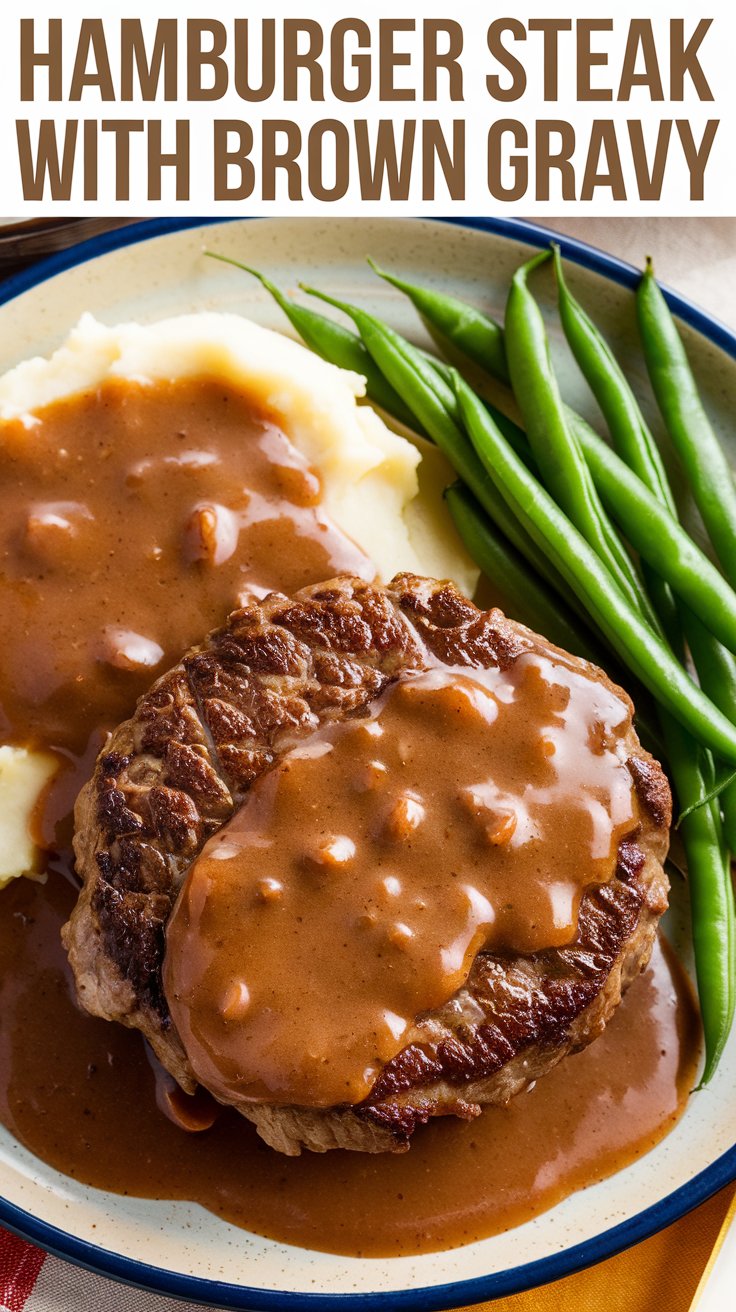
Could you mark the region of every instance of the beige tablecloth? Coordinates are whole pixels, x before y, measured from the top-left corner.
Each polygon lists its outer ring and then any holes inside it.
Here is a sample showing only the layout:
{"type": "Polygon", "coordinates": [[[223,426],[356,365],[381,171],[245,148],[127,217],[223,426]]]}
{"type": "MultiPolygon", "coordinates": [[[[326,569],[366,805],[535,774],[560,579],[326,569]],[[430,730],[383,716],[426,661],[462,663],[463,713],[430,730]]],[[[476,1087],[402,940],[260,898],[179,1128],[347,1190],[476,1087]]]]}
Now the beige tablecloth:
{"type": "Polygon", "coordinates": [[[736,330],[736,218],[705,219],[646,218],[640,219],[549,218],[544,225],[612,253],[641,268],[647,254],[655,258],[657,277],[736,330]]]}
{"type": "MultiPolygon", "coordinates": [[[[729,1189],[664,1232],[597,1267],[541,1289],[493,1304],[493,1312],[655,1312],[687,1312],[732,1196],[729,1189]]],[[[736,328],[736,219],[553,219],[546,220],[544,225],[602,248],[640,267],[647,253],[655,255],[658,278],[736,328]]],[[[42,1253],[0,1231],[0,1312],[138,1312],[187,1312],[188,1305],[126,1289],[53,1259],[43,1259],[42,1253]]],[[[736,1288],[735,1270],[729,1288],[736,1288]]]]}

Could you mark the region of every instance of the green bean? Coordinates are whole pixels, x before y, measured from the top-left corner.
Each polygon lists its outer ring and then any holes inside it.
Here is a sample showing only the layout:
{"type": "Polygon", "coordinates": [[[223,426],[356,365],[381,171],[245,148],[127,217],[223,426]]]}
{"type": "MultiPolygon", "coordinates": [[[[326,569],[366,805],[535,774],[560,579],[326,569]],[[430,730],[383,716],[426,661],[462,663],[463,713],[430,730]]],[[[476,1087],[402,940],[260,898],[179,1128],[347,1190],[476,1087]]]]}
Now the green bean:
{"type": "Polygon", "coordinates": [[[541,550],[546,550],[555,567],[583,601],[594,620],[624,662],[659,701],[702,745],[707,746],[729,763],[736,764],[736,728],[718,711],[673,656],[669,646],[641,620],[639,613],[625,600],[598,556],[512,450],[484,406],[454,370],[453,378],[468,432],[485,467],[509,506],[541,550]]]}
{"type": "Polygon", "coordinates": [[[427,288],[415,285],[381,269],[372,259],[367,262],[378,275],[408,296],[423,319],[446,341],[452,342],[465,354],[503,381],[508,382],[509,377],[502,329],[499,324],[463,301],[451,296],[434,292],[427,288]]]}
{"type": "MultiPolygon", "coordinates": [[[[704,880],[710,876],[716,890],[722,889],[722,876],[725,859],[713,836],[717,833],[718,815],[714,808],[701,807],[683,822],[683,834],[688,852],[691,876],[700,891],[704,888],[704,880]]],[[[697,761],[696,748],[679,727],[670,723],[667,732],[670,752],[674,758],[673,773],[679,796],[703,796],[702,776],[693,763],[697,761]],[[689,788],[684,784],[688,768],[692,776],[689,788]]],[[[518,617],[539,628],[568,649],[581,651],[581,645],[572,632],[555,629],[553,619],[560,614],[555,607],[551,611],[545,593],[537,588],[537,604],[541,600],[545,609],[518,617]]],[[[454,516],[463,537],[476,559],[490,572],[489,540],[497,545],[503,541],[475,516],[476,538],[466,522],[464,534],[456,510],[454,516]]],[[[704,1077],[706,1081],[714,1067],[728,1026],[728,1017],[715,1017],[707,1002],[704,1007],[704,1024],[708,1041],[709,1058],[704,1077]]],[[[719,991],[712,978],[714,965],[718,964],[711,944],[707,944],[708,962],[705,966],[700,961],[699,977],[701,992],[705,997],[718,996],[719,991]]],[[[447,405],[448,398],[438,383],[436,376],[423,367],[424,385],[447,405]]],[[[500,560],[496,576],[503,575],[507,585],[515,576],[510,566],[508,551],[500,560]]],[[[715,936],[721,947],[732,940],[723,934],[725,920],[721,917],[715,920],[715,936]]],[[[520,579],[512,590],[518,596],[530,596],[528,575],[523,590],[520,579]]],[[[448,492],[450,505],[461,497],[468,503],[468,493],[448,492]]],[[[511,425],[510,432],[523,442],[523,435],[511,425]]],[[[601,660],[597,653],[586,652],[583,645],[581,654],[601,660]]],[[[712,907],[712,894],[706,904],[712,907]]],[[[419,359],[411,362],[421,367],[419,359]]],[[[700,957],[705,948],[700,945],[700,957]]]]}
{"type": "MultiPolygon", "coordinates": [[[[687,862],[693,943],[699,999],[705,1044],[705,1064],[700,1086],[709,1082],[716,1069],[732,1026],[736,1004],[736,923],[729,855],[719,807],[716,801],[699,804],[714,776],[712,759],[672,717],[664,716],[661,720],[669,767],[677,796],[685,811],[680,826],[687,862]]],[[[667,636],[675,651],[684,659],[681,625],[671,594],[665,584],[655,578],[651,582],[655,603],[661,615],[667,636]]]]}
{"type": "MultiPolygon", "coordinates": [[[[519,618],[548,633],[551,639],[600,663],[601,658],[575,630],[574,622],[561,615],[512,551],[481,516],[476,503],[465,488],[448,488],[447,496],[453,517],[471,552],[488,571],[503,577],[512,594],[526,599],[527,613],[519,618]]],[[[399,369],[393,373],[402,389],[409,383],[414,402],[410,414],[416,417],[418,411],[432,412],[434,425],[445,429],[454,442],[458,434],[458,407],[448,406],[447,389],[438,383],[438,378],[446,385],[451,375],[438,363],[423,357],[396,335],[397,342],[384,341],[378,349],[379,354],[398,346],[399,369]],[[421,401],[412,393],[418,387],[421,401]]],[[[701,872],[696,882],[705,908],[713,909],[713,895],[723,888],[724,852],[717,839],[719,819],[717,806],[701,806],[683,821],[683,830],[690,853],[691,877],[694,866],[701,872]]],[[[358,363],[355,347],[366,351],[365,343],[330,320],[280,298],[280,303],[301,335],[325,358],[366,375],[365,358],[358,363]],[[316,328],[318,342],[308,340],[316,328]],[[301,325],[295,321],[295,314],[301,316],[301,325]]],[[[707,996],[724,995],[722,984],[723,952],[719,963],[713,943],[730,943],[730,960],[733,967],[733,922],[732,907],[709,924],[702,925],[702,914],[698,912],[699,929],[695,936],[699,952],[699,986],[707,996]]],[[[671,720],[667,730],[674,758],[673,773],[680,772],[679,792],[700,796],[698,780],[702,778],[696,745],[679,726],[671,720]],[[690,768],[693,774],[689,788],[684,782],[684,771],[690,768]]],[[[703,1081],[711,1077],[732,1018],[715,1017],[712,1011],[703,1015],[709,1054],[703,1081]]],[[[506,420],[506,435],[533,465],[523,433],[506,420]]],[[[279,298],[281,294],[263,278],[264,286],[279,298]]],[[[383,382],[383,373],[380,368],[371,371],[383,382]]],[[[473,468],[465,453],[466,470],[473,468]]],[[[454,445],[456,457],[461,452],[460,445],[454,445]]],[[[518,521],[510,520],[518,532],[518,521]]],[[[351,313],[353,307],[339,306],[351,313]]],[[[486,486],[486,504],[490,500],[486,486]]]]}
{"type": "MultiPolygon", "coordinates": [[[[307,345],[331,363],[363,374],[367,380],[367,396],[408,426],[425,432],[417,407],[410,411],[374,361],[360,337],[335,321],[291,301],[268,279],[258,271],[222,256],[215,257],[253,274],[274,298],[307,345]]],[[[439,442],[452,464],[451,451],[455,450],[455,468],[460,458],[460,447],[453,448],[453,442],[463,441],[468,450],[463,468],[467,477],[474,480],[475,488],[488,513],[497,519],[505,534],[556,590],[567,591],[564,582],[556,576],[543,555],[523,532],[508,511],[457,425],[455,435],[448,424],[446,435],[439,442]]],[[[438,404],[437,392],[441,390],[444,381],[444,397],[451,400],[452,408],[457,411],[456,398],[448,385],[439,360],[431,373],[427,371],[428,359],[417,351],[411,365],[418,365],[438,404]]],[[[435,414],[433,440],[437,440],[437,425],[442,420],[435,414]]],[[[510,432],[516,428],[511,421],[503,420],[510,432]]],[[[575,606],[575,598],[568,595],[568,602],[575,606]]],[[[339,308],[350,309],[332,300],[339,308]]]]}
{"type": "Polygon", "coordinates": [[[736,594],[720,573],[652,492],[580,416],[568,412],[569,423],[578,440],[598,491],[607,509],[636,550],[670,585],[729,650],[736,651],[736,594]]]}
{"type": "MultiPolygon", "coordinates": [[[[694,953],[706,1052],[706,1062],[700,1085],[707,1084],[715,1071],[733,1023],[734,1014],[736,959],[734,948],[734,903],[729,860],[723,837],[720,814],[716,803],[710,803],[691,812],[682,822],[681,830],[686,851],[694,953]]],[[[696,793],[701,784],[703,773],[696,742],[671,718],[664,733],[675,789],[680,797],[696,793]]]]}
{"type": "MultiPolygon", "coordinates": [[[[596,489],[605,506],[639,554],[665,577],[690,607],[730,650],[735,650],[733,644],[736,633],[736,597],[709,560],[676,521],[656,500],[642,483],[581,416],[565,406],[565,416],[578,441],[591,472],[596,489]]],[[[507,420],[504,432],[516,450],[529,463],[529,454],[522,431],[507,420]]],[[[425,313],[439,313],[444,298],[436,293],[422,302],[425,313]]],[[[400,288],[402,281],[384,273],[400,288]]],[[[472,355],[475,363],[484,363],[479,355],[472,355]]],[[[659,477],[667,480],[662,466],[659,477]]],[[[492,413],[498,423],[498,411],[492,409],[492,413]]]]}
{"type": "MultiPolygon", "coordinates": [[[[486,344],[490,340],[497,342],[501,330],[499,325],[476,308],[454,298],[416,286],[395,275],[376,270],[384,278],[410,297],[428,324],[443,334],[471,360],[503,383],[508,380],[508,372],[504,364],[499,362],[499,350],[489,351],[486,344]],[[464,314],[475,327],[475,331],[452,337],[452,321],[462,322],[464,314]]],[[[689,389],[688,414],[694,408],[696,419],[703,415],[695,392],[695,406],[690,405],[694,386],[682,345],[666,305],[649,269],[651,288],[651,299],[657,298],[663,307],[662,314],[669,322],[669,343],[674,345],[681,367],[684,360],[685,382],[689,376],[689,389]]],[[[719,472],[712,480],[716,501],[721,486],[725,487],[725,495],[729,504],[733,503],[732,487],[733,483],[730,468],[724,462],[723,453],[709,425],[707,430],[701,428],[700,433],[708,432],[715,446],[708,442],[708,459],[712,457],[719,472]]],[[[648,289],[646,274],[638,296],[640,320],[644,320],[645,293],[648,289]]],[[[597,437],[581,417],[566,409],[567,416],[587,428],[587,433],[597,437]]],[[[582,428],[576,427],[576,434],[580,440],[582,428]]],[[[666,359],[662,368],[666,375],[668,366],[666,359]]],[[[649,350],[652,355],[653,345],[650,341],[649,350]]],[[[695,447],[693,458],[698,455],[695,447]]]]}
{"type": "Polygon", "coordinates": [[[676,518],[677,512],[662,458],[632,390],[607,342],[569,290],[565,281],[559,245],[553,243],[560,318],[569,346],[601,409],[618,454],[676,518]]]}
{"type": "MultiPolygon", "coordinates": [[[[263,273],[233,258],[211,251],[204,251],[207,256],[233,266],[255,277],[283,311],[306,345],[328,362],[361,375],[366,379],[366,396],[406,427],[421,431],[419,420],[389,383],[359,336],[336,321],[303,306],[289,298],[263,273]]],[[[457,401],[448,380],[449,371],[446,363],[412,347],[412,362],[454,418],[458,415],[457,401]]],[[[495,410],[494,417],[507,435],[521,432],[513,422],[495,410]]],[[[305,286],[306,291],[343,310],[349,309],[343,303],[305,286]]],[[[499,334],[503,331],[493,324],[499,334]]]]}
{"type": "MultiPolygon", "coordinates": [[[[342,310],[353,319],[374,361],[394,388],[401,393],[411,411],[504,534],[539,574],[575,608],[580,609],[574,594],[550,563],[546,555],[523,529],[508,507],[481,463],[463,429],[443,403],[445,385],[442,375],[428,365],[427,358],[400,335],[364,311],[310,287],[302,287],[305,291],[342,310]]],[[[459,415],[456,398],[452,408],[459,415]]]]}
{"type": "MultiPolygon", "coordinates": [[[[566,408],[568,421],[577,437],[596,486],[605,506],[639,554],[666,580],[685,601],[715,642],[714,634],[718,636],[720,653],[713,652],[710,661],[720,669],[719,689],[707,687],[708,695],[729,718],[736,720],[736,663],[731,655],[736,634],[736,596],[719,572],[653,494],[580,415],[566,408]]],[[[504,433],[515,451],[534,472],[535,464],[522,430],[507,419],[504,433]]],[[[494,419],[498,413],[488,407],[494,419]]]]}
{"type": "Polygon", "coordinates": [[[505,385],[510,382],[503,329],[497,322],[475,307],[459,299],[412,284],[396,275],[380,269],[371,261],[371,266],[378,275],[404,293],[413,303],[429,329],[435,332],[442,345],[448,344],[458,349],[469,359],[505,385]],[[453,323],[459,326],[459,332],[453,332],[453,323]]]}
{"type": "Polygon", "coordinates": [[[280,307],[307,346],[328,362],[363,376],[366,380],[367,393],[373,402],[407,427],[416,427],[411,414],[399,395],[388,384],[359,337],[334,320],[305,308],[289,298],[261,272],[234,259],[211,251],[205,251],[206,255],[237,268],[255,277],[280,307]]]}
{"type": "MultiPolygon", "coordinates": [[[[736,594],[713,564],[653,493],[580,415],[565,407],[567,421],[577,439],[599,495],[606,509],[639,554],[675,591],[729,651],[736,651],[736,594]]],[[[536,467],[522,430],[507,419],[503,432],[515,451],[534,472],[536,467]]],[[[487,406],[495,419],[498,412],[487,406]]]]}
{"type": "Polygon", "coordinates": [[[606,662],[607,656],[589,632],[583,633],[580,625],[560,600],[543,587],[519,554],[513,550],[483,512],[479,503],[466,486],[457,481],[446,489],[445,498],[457,531],[467,550],[491,583],[505,614],[545,636],[555,644],[599,666],[606,662]]]}
{"type": "Polygon", "coordinates": [[[693,496],[723,569],[732,585],[736,587],[736,490],[731,469],[702,404],[683,344],[666,301],[655,280],[652,265],[649,260],[637,292],[637,307],[642,346],[654,392],[668,432],[686,471],[693,496]]]}
{"type": "MultiPolygon", "coordinates": [[[[411,285],[394,275],[381,272],[381,276],[411,297],[429,323],[449,332],[453,319],[461,319],[464,311],[472,322],[479,325],[477,333],[468,333],[453,342],[475,363],[484,368],[501,381],[505,381],[506,370],[498,367],[498,359],[484,348],[484,332],[495,340],[500,327],[473,307],[411,285]],[[450,301],[449,309],[444,303],[450,301]]],[[[654,512],[655,522],[649,535],[649,551],[653,544],[657,557],[656,567],[661,569],[683,551],[690,555],[694,573],[703,572],[715,590],[708,588],[702,602],[698,602],[698,578],[690,579],[687,589],[689,603],[700,615],[706,625],[723,628],[711,606],[717,609],[724,600],[721,585],[715,582],[713,567],[684,532],[664,550],[656,551],[656,538],[661,529],[668,538],[672,530],[671,523],[654,512]]],[[[617,482],[625,468],[584,419],[566,407],[566,417],[581,445],[598,491],[609,513],[613,513],[617,482]]],[[[653,506],[641,499],[639,486],[629,480],[626,487],[627,527],[618,522],[641,555],[643,543],[637,530],[637,522],[644,523],[653,506]]],[[[728,470],[722,481],[730,498],[731,475],[728,470]]],[[[652,438],[647,464],[659,454],[652,438]]],[[[727,624],[732,625],[732,596],[727,603],[727,624]]],[[[635,471],[641,476],[646,465],[642,464],[635,471]]],[[[723,457],[721,452],[717,461],[722,470],[723,457]]],[[[660,457],[658,463],[662,474],[664,470],[660,457]]]]}
{"type": "MultiPolygon", "coordinates": [[[[566,287],[558,248],[554,248],[562,318],[569,343],[598,400],[615,443],[627,463],[665,507],[676,517],[675,503],[661,456],[647,427],[633,393],[610,348],[566,287]]],[[[688,596],[698,609],[710,581],[714,586],[714,610],[707,614],[711,630],[719,631],[719,620],[730,612],[728,627],[719,632],[731,650],[736,630],[736,599],[704,556],[692,548],[688,535],[669,532],[669,522],[657,517],[650,527],[656,552],[648,551],[644,541],[633,542],[638,528],[647,526],[651,518],[644,507],[635,503],[628,516],[629,539],[663,575],[670,560],[686,575],[688,568],[693,573],[684,586],[669,572],[669,580],[681,596],[688,596]]],[[[690,648],[705,691],[729,718],[736,721],[736,662],[690,609],[683,617],[690,648]]],[[[618,468],[610,477],[599,469],[596,484],[616,519],[614,500],[621,504],[621,495],[631,483],[618,468]]],[[[586,446],[587,434],[579,431],[582,447],[595,466],[596,455],[605,459],[598,439],[586,446]]],[[[727,830],[736,838],[736,813],[725,817],[727,830]]],[[[721,802],[731,812],[729,800],[736,801],[736,790],[726,790],[721,802]]]]}
{"type": "MultiPolygon", "coordinates": [[[[566,286],[558,247],[554,247],[561,316],[569,344],[597,399],[619,453],[660,502],[676,517],[676,507],[663,461],[645,422],[629,384],[607,343],[566,286]]],[[[657,561],[640,540],[633,545],[665,576],[668,559],[686,571],[688,567],[693,571],[689,586],[683,589],[671,573],[667,577],[682,597],[691,594],[691,601],[702,602],[704,581],[715,583],[714,609],[707,617],[712,630],[717,631],[721,611],[732,611],[729,633],[720,632],[731,649],[736,630],[736,599],[704,556],[693,551],[687,535],[669,534],[667,522],[657,518],[651,529],[661,552],[657,561]]],[[[736,662],[689,607],[683,608],[683,625],[703,689],[725,715],[736,722],[736,662]]],[[[627,480],[620,469],[602,485],[600,477],[595,481],[605,500],[609,491],[609,508],[616,519],[614,500],[621,504],[621,493],[627,480]]],[[[721,799],[729,846],[736,837],[736,789],[726,789],[721,799]]],[[[629,541],[633,541],[638,527],[646,525],[650,518],[645,509],[637,505],[629,515],[629,541]]],[[[596,436],[586,452],[594,459],[601,449],[596,436]]],[[[587,433],[579,432],[582,447],[586,450],[587,433]]]]}
{"type": "MultiPolygon", "coordinates": [[[[357,315],[365,326],[371,318],[390,339],[394,348],[415,371],[417,375],[434,394],[440,404],[456,422],[460,424],[459,405],[450,381],[450,367],[446,362],[431,355],[416,346],[385,324],[360,309],[301,282],[299,287],[307,294],[318,298],[349,315],[357,322],[357,315]]],[[[514,445],[529,446],[522,429],[490,403],[485,403],[504,434],[514,445]]],[[[370,356],[374,370],[376,365],[370,356]]]]}
{"type": "MultiPolygon", "coordinates": [[[[713,564],[654,494],[580,415],[565,406],[566,419],[579,444],[597,491],[606,509],[635,549],[674,589],[709,629],[731,651],[736,651],[736,594],[713,564]]],[[[493,406],[486,406],[498,424],[503,419],[503,432],[516,452],[536,474],[538,467],[522,430],[493,406]]]]}
{"type": "Polygon", "coordinates": [[[361,331],[362,342],[365,346],[365,334],[363,330],[371,331],[371,325],[378,325],[382,332],[390,336],[393,348],[409,362],[417,375],[432,392],[439,403],[457,423],[459,412],[457,400],[449,381],[449,368],[444,362],[429,355],[377,319],[368,312],[304,283],[299,283],[300,290],[340,310],[352,318],[361,331]]]}
{"type": "MultiPolygon", "coordinates": [[[[689,608],[681,607],[685,634],[701,685],[713,702],[732,722],[736,723],[736,659],[721,643],[717,642],[700,620],[689,608]]],[[[720,803],[723,814],[723,823],[726,840],[731,852],[736,852],[736,781],[727,785],[720,794],[720,803]]]]}
{"type": "Polygon", "coordinates": [[[546,487],[558,504],[599,556],[624,596],[632,606],[642,609],[652,624],[656,622],[633,565],[606,516],[574,434],[568,423],[550,356],[548,340],[541,313],[527,285],[528,274],[551,255],[549,251],[542,251],[518,269],[512,281],[506,309],[505,332],[506,350],[514,393],[525,421],[527,436],[546,487]]]}
{"type": "Polygon", "coordinates": [[[566,606],[558,596],[551,595],[485,514],[481,506],[464,484],[458,482],[446,488],[445,497],[456,529],[470,555],[491,583],[499,605],[509,617],[544,635],[556,645],[606,670],[614,682],[626,684],[635,701],[637,730],[644,745],[661,760],[666,757],[666,748],[657,724],[656,710],[645,689],[625,674],[608,648],[604,648],[590,631],[566,606]]]}
{"type": "MultiPolygon", "coordinates": [[[[732,1024],[736,999],[736,979],[734,951],[733,894],[725,831],[736,831],[736,784],[732,783],[720,794],[724,820],[705,779],[713,776],[713,762],[681,727],[664,713],[660,719],[667,749],[668,765],[682,813],[681,830],[687,859],[697,977],[706,1048],[706,1060],[702,1083],[707,1083],[714,1072],[732,1024]]],[[[664,465],[632,391],[607,343],[566,287],[558,247],[555,256],[561,318],[569,344],[599,404],[618,451],[671,516],[677,513],[664,465]]],[[[736,717],[736,662],[690,610],[682,607],[682,620],[703,689],[733,722],[736,717]]],[[[681,661],[685,660],[681,623],[670,587],[646,565],[644,575],[651,597],[671,645],[681,661]]]]}
{"type": "MultiPolygon", "coordinates": [[[[707,1083],[716,1067],[731,1026],[734,1011],[732,892],[718,806],[711,803],[692,811],[683,822],[683,839],[687,853],[699,990],[706,1043],[706,1065],[702,1081],[707,1083]]],[[[568,301],[565,329],[578,360],[595,393],[616,440],[649,485],[654,485],[666,507],[674,507],[663,466],[636,404],[611,354],[600,350],[600,340],[590,321],[576,314],[568,301]]],[[[661,713],[661,723],[669,766],[681,805],[686,806],[703,798],[706,790],[699,746],[670,714],[661,713]]],[[[657,589],[661,607],[672,604],[671,594],[664,583],[657,589]]],[[[614,512],[620,500],[620,479],[614,485],[615,499],[607,508],[614,512]]],[[[671,544],[666,535],[657,542],[670,553],[671,544]]],[[[684,570],[684,577],[698,582],[697,571],[684,570]]],[[[641,507],[637,507],[637,523],[647,525],[651,520],[639,514],[641,507]]],[[[675,550],[674,558],[677,563],[681,558],[675,550]]]]}
{"type": "MultiPolygon", "coordinates": [[[[549,542],[515,504],[500,490],[514,512],[501,527],[513,526],[516,517],[537,549],[531,563],[547,576],[551,565],[589,609],[609,642],[645,685],[689,725],[694,736],[735,764],[736,731],[709,701],[669,653],[665,644],[638,619],[638,614],[619,593],[613,602],[613,609],[624,622],[623,627],[611,619],[611,597],[604,608],[609,623],[602,621],[595,604],[595,580],[611,594],[611,578],[599,559],[587,551],[588,573],[595,577],[592,591],[577,578],[574,560],[549,551],[549,542]]],[[[458,472],[493,517],[500,499],[490,494],[489,481],[480,477],[484,467],[493,485],[498,482],[487,460],[479,462],[463,433],[439,402],[435,391],[417,374],[415,363],[418,351],[402,338],[366,312],[318,292],[312,292],[342,309],[353,318],[369,351],[390,382],[401,393],[458,472]]],[[[470,393],[504,448],[522,470],[529,486],[540,495],[543,490],[518,460],[481,402],[470,393]]],[[[572,527],[549,497],[546,502],[558,518],[555,528],[558,545],[572,527]]],[[[450,377],[461,382],[454,369],[450,377]]],[[[458,393],[466,423],[465,407],[458,393]]]]}
{"type": "MultiPolygon", "coordinates": [[[[730,652],[736,650],[736,595],[716,568],[656,497],[582,417],[566,407],[567,420],[577,439],[604,506],[644,561],[648,562],[674,589],[706,626],[730,652]]],[[[515,451],[535,473],[536,467],[524,433],[507,418],[504,433],[515,451]]],[[[723,670],[728,666],[727,652],[724,654],[723,670]]],[[[493,407],[487,407],[494,418],[498,415],[493,407]]]]}

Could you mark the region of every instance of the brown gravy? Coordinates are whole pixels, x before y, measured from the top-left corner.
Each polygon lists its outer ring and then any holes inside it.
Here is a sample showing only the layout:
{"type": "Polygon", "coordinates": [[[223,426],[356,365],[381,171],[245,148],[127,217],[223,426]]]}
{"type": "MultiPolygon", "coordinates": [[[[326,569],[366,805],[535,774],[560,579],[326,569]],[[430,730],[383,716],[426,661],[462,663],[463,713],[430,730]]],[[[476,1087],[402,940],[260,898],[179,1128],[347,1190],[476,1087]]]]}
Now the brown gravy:
{"type": "Polygon", "coordinates": [[[646,976],[634,985],[603,1037],[505,1109],[491,1109],[470,1125],[449,1118],[418,1130],[410,1153],[400,1157],[341,1153],[287,1159],[266,1148],[248,1121],[205,1100],[181,1100],[150,1064],[140,1035],[93,1018],[78,1009],[59,933],[77,895],[67,841],[73,797],[91,769],[104,729],[129,714],[138,693],[254,587],[294,589],[342,570],[373,575],[367,559],[327,523],[319,508],[319,486],[282,435],[237,392],[209,379],[166,384],[106,383],[99,391],[48,408],[30,432],[15,423],[0,426],[3,448],[0,600],[7,638],[0,651],[0,738],[56,748],[72,765],[53,789],[39,823],[52,853],[45,886],[17,880],[0,897],[0,1119],[27,1148],[64,1173],[93,1186],[146,1197],[191,1199],[239,1226],[292,1243],[333,1251],[378,1256],[423,1252],[465,1243],[519,1223],[581,1187],[618,1169],[663,1137],[683,1110],[697,1062],[698,1030],[693,1000],[683,974],[669,953],[658,951],[646,976]],[[180,1118],[209,1128],[188,1135],[159,1108],[180,1102],[180,1118]]]}
{"type": "Polygon", "coordinates": [[[323,1250],[376,1257],[424,1252],[461,1245],[517,1225],[550,1207],[575,1190],[606,1177],[647,1151],[671,1129],[683,1110],[694,1079],[700,1039],[695,1006],[681,968],[667,947],[657,949],[648,972],[633,984],[602,1037],[582,1053],[568,1059],[505,1109],[490,1108],[471,1124],[445,1118],[417,1131],[408,1154],[375,1156],[342,1152],[286,1158],[265,1147],[249,1124],[233,1111],[221,1111],[211,1129],[188,1135],[165,1117],[156,1107],[156,1080],[139,1035],[83,1014],[73,1003],[73,988],[58,933],[76,897],[72,884],[56,873],[44,887],[20,880],[3,892],[0,929],[0,1119],[34,1153],[64,1173],[90,1185],[136,1196],[193,1200],[235,1224],[282,1241],[323,1250]]]}
{"type": "Polygon", "coordinates": [[[263,1101],[322,1107],[364,1100],[383,1066],[410,1042],[413,1018],[446,1002],[464,984],[478,950],[527,954],[574,940],[581,896],[590,883],[606,883],[614,874],[619,844],[637,823],[636,797],[627,764],[630,710],[621,697],[541,643],[505,668],[470,672],[445,665],[397,682],[374,704],[368,717],[328,726],[297,747],[256,783],[235,817],[213,836],[191,868],[169,923],[164,980],[173,1018],[199,1081],[225,1102],[263,1101]]]}
{"type": "Polygon", "coordinates": [[[0,646],[0,731],[3,741],[39,744],[80,755],[91,737],[128,717],[138,696],[189,648],[224,619],[252,587],[292,590],[345,570],[370,578],[376,572],[363,553],[329,523],[320,507],[320,482],[282,432],[236,387],[205,377],[148,384],[110,379],[94,390],[60,400],[38,412],[34,427],[10,420],[0,424],[0,561],[0,609],[7,638],[0,646]]]}

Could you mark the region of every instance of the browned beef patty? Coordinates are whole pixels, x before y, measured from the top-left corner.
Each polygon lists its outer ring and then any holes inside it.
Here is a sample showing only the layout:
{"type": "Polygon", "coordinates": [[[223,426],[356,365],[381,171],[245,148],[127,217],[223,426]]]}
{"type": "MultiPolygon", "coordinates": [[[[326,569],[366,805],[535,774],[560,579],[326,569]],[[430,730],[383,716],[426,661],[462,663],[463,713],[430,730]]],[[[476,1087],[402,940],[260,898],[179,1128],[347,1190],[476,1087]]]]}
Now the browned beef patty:
{"type": "MultiPolygon", "coordinates": [[[[187,1091],[194,1089],[194,1076],[169,1014],[162,983],[166,923],[187,870],[207,839],[229,819],[255,781],[295,742],[323,724],[358,714],[391,682],[433,660],[468,668],[506,667],[534,643],[534,636],[496,610],[481,611],[448,583],[400,574],[387,587],[344,576],[289,597],[273,594],[240,610],[161,678],[139,702],[135,714],[113,733],[77,803],[75,848],[83,889],[64,934],[80,1001],[92,1013],[142,1030],[163,1064],[187,1091]]],[[[620,845],[616,875],[608,884],[590,887],[583,896],[575,943],[528,957],[478,954],[466,984],[444,1007],[418,1017],[405,1047],[384,1068],[364,1103],[324,1110],[262,1105],[241,1108],[268,1142],[284,1153],[345,1147],[368,1151],[403,1150],[417,1124],[439,1114],[476,1115],[483,1102],[504,1102],[601,1032],[630,980],[647,964],[669,888],[663,867],[671,815],[670,792],[659,765],[643,750],[632,728],[627,745],[632,784],[639,797],[641,822],[620,845]]],[[[611,687],[604,673],[586,664],[587,675],[611,687]]]]}

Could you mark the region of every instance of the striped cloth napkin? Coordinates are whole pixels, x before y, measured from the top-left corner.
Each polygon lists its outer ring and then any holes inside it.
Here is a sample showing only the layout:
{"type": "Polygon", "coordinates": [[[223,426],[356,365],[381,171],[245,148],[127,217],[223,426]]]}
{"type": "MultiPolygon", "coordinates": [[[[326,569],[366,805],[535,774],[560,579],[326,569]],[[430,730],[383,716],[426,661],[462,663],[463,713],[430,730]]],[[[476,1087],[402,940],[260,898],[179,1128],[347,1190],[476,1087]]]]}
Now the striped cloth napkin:
{"type": "MultiPolygon", "coordinates": [[[[735,1194],[729,1188],[668,1229],[637,1246],[589,1270],[547,1286],[481,1306],[494,1312],[651,1312],[655,1309],[689,1312],[700,1280],[719,1238],[719,1232],[735,1194]]],[[[0,1229],[0,1312],[206,1312],[201,1306],[183,1303],[122,1286],[67,1264],[0,1229]]],[[[720,1288],[728,1290],[727,1301],[721,1301],[714,1284],[712,1297],[708,1285],[700,1293],[698,1308],[708,1312],[732,1312],[736,1304],[736,1248],[724,1243],[717,1261],[720,1288]],[[724,1262],[733,1262],[733,1270],[725,1268],[724,1262]]]]}
{"type": "Polygon", "coordinates": [[[0,1312],[213,1312],[198,1305],[187,1304],[120,1285],[59,1260],[0,1228],[0,1312]]]}

